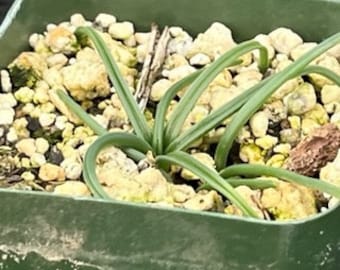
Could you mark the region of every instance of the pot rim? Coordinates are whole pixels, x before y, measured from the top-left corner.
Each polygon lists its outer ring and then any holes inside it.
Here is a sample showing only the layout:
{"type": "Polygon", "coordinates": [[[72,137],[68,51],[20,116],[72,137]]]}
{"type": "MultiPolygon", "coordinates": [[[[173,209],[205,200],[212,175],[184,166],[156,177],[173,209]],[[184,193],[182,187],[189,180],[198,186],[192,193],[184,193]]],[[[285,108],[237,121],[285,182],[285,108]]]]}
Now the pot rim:
{"type": "Polygon", "coordinates": [[[267,226],[284,226],[301,225],[315,221],[326,217],[333,214],[340,209],[340,204],[327,210],[308,217],[295,220],[289,220],[285,221],[281,220],[268,220],[258,219],[250,217],[244,217],[233,215],[229,215],[222,213],[188,209],[179,208],[175,207],[170,207],[159,205],[153,205],[150,203],[134,202],[119,200],[114,199],[110,200],[93,197],[75,196],[70,196],[50,193],[48,192],[37,191],[19,190],[0,188],[0,195],[3,193],[10,193],[14,195],[33,195],[39,197],[48,197],[58,199],[68,199],[74,201],[86,201],[98,203],[103,203],[116,205],[127,206],[138,208],[149,209],[156,209],[160,211],[166,211],[175,212],[186,213],[190,215],[196,215],[224,219],[232,221],[243,222],[250,224],[261,224],[267,226]]]}

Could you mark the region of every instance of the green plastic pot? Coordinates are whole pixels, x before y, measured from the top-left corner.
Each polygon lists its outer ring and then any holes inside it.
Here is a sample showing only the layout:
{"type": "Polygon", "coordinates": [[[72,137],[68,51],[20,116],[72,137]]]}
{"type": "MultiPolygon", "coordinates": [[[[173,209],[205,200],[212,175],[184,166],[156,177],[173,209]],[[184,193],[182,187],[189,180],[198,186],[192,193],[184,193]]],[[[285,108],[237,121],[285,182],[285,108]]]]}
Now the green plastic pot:
{"type": "MultiPolygon", "coordinates": [[[[0,269],[42,269],[46,270],[67,269],[141,269],[150,270],[154,269],[233,270],[299,269],[304,270],[322,269],[335,270],[340,269],[340,206],[331,210],[308,219],[292,222],[270,222],[226,216],[221,214],[155,207],[147,205],[87,198],[74,198],[57,196],[45,193],[3,190],[0,193],[0,269]]],[[[0,67],[4,67],[21,51],[28,48],[27,41],[29,33],[42,31],[47,23],[64,21],[74,12],[81,12],[88,18],[93,18],[99,12],[113,13],[121,20],[130,20],[135,22],[139,30],[148,30],[151,22],[155,21],[163,25],[180,25],[194,34],[204,30],[214,21],[220,21],[231,27],[237,40],[244,40],[252,37],[258,33],[266,33],[280,26],[287,26],[298,32],[308,41],[318,41],[340,30],[340,1],[292,0],[212,0],[69,0],[65,1],[43,0],[16,0],[0,28],[0,67]]]]}

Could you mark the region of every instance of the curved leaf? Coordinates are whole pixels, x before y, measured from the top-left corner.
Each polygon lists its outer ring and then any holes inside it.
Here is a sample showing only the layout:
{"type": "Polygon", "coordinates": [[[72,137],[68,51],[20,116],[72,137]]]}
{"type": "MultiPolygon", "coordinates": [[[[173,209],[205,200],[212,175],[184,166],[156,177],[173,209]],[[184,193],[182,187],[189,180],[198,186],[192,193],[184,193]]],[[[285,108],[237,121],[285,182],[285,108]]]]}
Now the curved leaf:
{"type": "Polygon", "coordinates": [[[135,135],[122,132],[115,132],[113,133],[107,133],[99,137],[95,142],[91,144],[86,153],[84,158],[83,171],[84,180],[90,189],[94,196],[109,199],[109,195],[103,189],[97,178],[96,171],[96,163],[97,157],[101,150],[107,147],[111,146],[122,147],[126,147],[134,149],[140,152],[145,153],[151,149],[150,145],[149,145],[143,140],[139,138],[135,135]]]}
{"type": "Polygon", "coordinates": [[[220,172],[220,176],[226,178],[243,175],[248,177],[263,176],[271,176],[282,179],[292,183],[296,183],[313,189],[322,191],[327,193],[335,197],[340,199],[340,187],[333,185],[321,180],[314,178],[301,175],[281,168],[276,168],[263,165],[245,164],[240,164],[238,165],[233,165],[226,168],[220,172]]]}
{"type": "Polygon", "coordinates": [[[237,193],[232,186],[221,177],[220,177],[216,171],[206,166],[188,154],[184,152],[177,151],[169,154],[156,157],[156,163],[169,163],[176,164],[190,171],[208,184],[213,188],[218,191],[225,196],[247,216],[258,217],[258,216],[252,207],[237,193]]]}
{"type": "Polygon", "coordinates": [[[199,70],[187,76],[170,87],[162,98],[157,107],[154,125],[153,132],[153,142],[152,144],[156,154],[161,154],[163,151],[164,128],[165,122],[166,113],[170,103],[179,91],[185,87],[189,85],[200,75],[203,70],[199,70]]]}
{"type": "Polygon", "coordinates": [[[143,114],[139,108],[137,103],[132,94],[125,80],[121,74],[119,69],[105,43],[98,33],[94,29],[90,27],[78,27],[75,33],[80,40],[84,35],[89,37],[95,46],[99,55],[105,66],[110,79],[116,90],[116,92],[129,119],[131,123],[136,134],[140,137],[151,143],[151,131],[143,114]]]}

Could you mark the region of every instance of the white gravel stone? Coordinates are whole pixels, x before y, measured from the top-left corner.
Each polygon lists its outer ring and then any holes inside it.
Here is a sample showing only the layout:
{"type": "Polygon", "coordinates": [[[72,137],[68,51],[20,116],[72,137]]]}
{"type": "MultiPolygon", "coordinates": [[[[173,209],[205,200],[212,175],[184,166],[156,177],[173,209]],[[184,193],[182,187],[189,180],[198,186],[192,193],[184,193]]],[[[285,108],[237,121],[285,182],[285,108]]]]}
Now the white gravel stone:
{"type": "Polygon", "coordinates": [[[35,140],[32,138],[25,138],[16,143],[15,147],[16,147],[19,152],[20,153],[24,153],[26,156],[31,157],[35,152],[36,154],[36,149],[35,140]]]}
{"type": "Polygon", "coordinates": [[[68,158],[64,160],[60,165],[64,170],[65,172],[66,178],[74,180],[79,179],[80,175],[81,177],[82,169],[82,165],[78,162],[72,159],[68,158]]]}
{"type": "Polygon", "coordinates": [[[40,35],[38,33],[34,33],[30,35],[29,38],[29,43],[32,48],[36,48],[35,47],[37,44],[40,38],[40,35]]]}
{"type": "Polygon", "coordinates": [[[62,130],[65,129],[66,125],[66,124],[68,120],[66,116],[57,116],[56,118],[55,125],[58,129],[62,130]]]}
{"type": "Polygon", "coordinates": [[[93,117],[100,125],[106,129],[107,128],[108,128],[109,123],[109,119],[108,119],[104,116],[100,114],[98,114],[93,117]]]}
{"type": "Polygon", "coordinates": [[[70,18],[70,21],[72,25],[76,27],[83,26],[86,24],[86,21],[83,15],[79,13],[75,13],[77,14],[73,14],[70,18]]]}
{"type": "Polygon", "coordinates": [[[191,57],[189,61],[190,63],[190,65],[198,65],[203,66],[209,64],[211,62],[210,57],[205,54],[201,53],[199,53],[191,57]]]}
{"type": "Polygon", "coordinates": [[[18,140],[18,135],[16,130],[14,130],[16,129],[12,127],[8,130],[10,131],[6,134],[6,139],[7,141],[12,143],[18,140]]]}
{"type": "Polygon", "coordinates": [[[53,30],[58,26],[56,24],[50,23],[51,24],[47,24],[46,29],[48,32],[53,30]]]}
{"type": "Polygon", "coordinates": [[[169,80],[165,79],[160,79],[153,84],[151,88],[150,99],[153,101],[160,101],[160,100],[171,86],[172,84],[169,80]]]}
{"type": "Polygon", "coordinates": [[[112,15],[104,13],[99,13],[95,19],[95,23],[96,23],[100,26],[104,28],[107,28],[112,24],[116,23],[116,17],[112,15]]]}
{"type": "Polygon", "coordinates": [[[33,98],[35,93],[34,90],[33,90],[28,87],[22,87],[16,91],[14,95],[17,100],[22,103],[28,103],[32,102],[33,98]]]}
{"type": "Polygon", "coordinates": [[[55,187],[54,192],[56,194],[74,196],[90,196],[90,192],[86,185],[83,183],[79,181],[66,181],[65,183],[55,187]]]}
{"type": "Polygon", "coordinates": [[[251,130],[255,137],[262,137],[266,135],[268,129],[269,123],[269,119],[267,113],[263,112],[264,111],[259,111],[252,116],[249,122],[249,124],[251,128],[251,130]]]}
{"type": "Polygon", "coordinates": [[[54,54],[50,56],[46,59],[46,61],[49,67],[55,66],[60,67],[61,67],[67,64],[68,60],[68,59],[64,54],[60,53],[56,54],[54,54]]]}
{"type": "Polygon", "coordinates": [[[37,153],[44,154],[48,151],[49,147],[49,145],[48,141],[44,138],[40,137],[35,140],[35,144],[37,153]]]}
{"type": "Polygon", "coordinates": [[[164,77],[168,77],[169,80],[175,82],[173,81],[178,81],[186,76],[191,74],[197,70],[193,67],[189,65],[183,65],[170,70],[163,70],[162,74],[164,77]]]}
{"type": "Polygon", "coordinates": [[[321,92],[321,99],[323,104],[326,104],[334,102],[340,102],[340,87],[336,85],[330,85],[326,84],[326,85],[322,87],[321,92]]]}
{"type": "Polygon", "coordinates": [[[124,40],[124,44],[129,47],[135,47],[137,44],[136,40],[134,35],[131,35],[130,37],[124,40]]]}
{"type": "Polygon", "coordinates": [[[117,23],[111,24],[108,31],[111,36],[116,39],[119,39],[123,40],[127,39],[132,35],[134,34],[134,27],[132,23],[130,22],[121,22],[117,23]]]}
{"type": "Polygon", "coordinates": [[[149,40],[150,36],[150,32],[138,32],[136,33],[135,34],[135,38],[137,43],[142,44],[146,44],[149,40]]]}
{"type": "Polygon", "coordinates": [[[283,28],[278,28],[273,31],[269,33],[269,37],[273,46],[277,52],[286,54],[287,56],[294,48],[303,43],[303,41],[301,37],[290,29],[281,27],[283,28]]]}
{"type": "Polygon", "coordinates": [[[37,168],[41,166],[46,163],[46,159],[44,155],[40,153],[33,153],[30,158],[30,159],[32,166],[33,167],[37,168]]]}
{"type": "Polygon", "coordinates": [[[39,122],[42,127],[46,127],[51,125],[55,122],[56,116],[55,114],[49,113],[41,113],[39,117],[39,122]]]}
{"type": "Polygon", "coordinates": [[[44,181],[52,181],[56,180],[61,181],[65,180],[65,174],[64,169],[54,164],[48,163],[46,163],[41,166],[39,170],[39,178],[44,181]]]}
{"type": "Polygon", "coordinates": [[[8,71],[4,70],[1,70],[0,73],[0,77],[1,87],[3,92],[11,92],[12,90],[12,85],[8,71]]]}
{"type": "Polygon", "coordinates": [[[0,125],[8,125],[12,124],[14,120],[15,112],[13,108],[0,108],[0,125]]]}
{"type": "Polygon", "coordinates": [[[25,181],[33,181],[35,179],[35,175],[29,171],[25,171],[27,172],[24,172],[21,174],[21,178],[25,181]]]}
{"type": "Polygon", "coordinates": [[[17,101],[13,95],[12,93],[7,93],[5,94],[0,94],[0,108],[11,108],[16,106],[17,105],[17,101]]]}

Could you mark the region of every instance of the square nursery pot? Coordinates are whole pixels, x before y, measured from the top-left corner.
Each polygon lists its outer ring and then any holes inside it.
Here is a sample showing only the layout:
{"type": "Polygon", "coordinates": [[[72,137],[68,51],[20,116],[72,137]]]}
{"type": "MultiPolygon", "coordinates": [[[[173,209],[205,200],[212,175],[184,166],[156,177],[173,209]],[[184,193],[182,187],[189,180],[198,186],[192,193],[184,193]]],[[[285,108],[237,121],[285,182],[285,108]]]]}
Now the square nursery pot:
{"type": "MultiPolygon", "coordinates": [[[[71,198],[36,192],[13,191],[2,189],[0,193],[0,269],[64,269],[149,269],[237,270],[296,269],[312,270],[317,269],[340,270],[340,206],[308,219],[291,222],[268,222],[228,216],[214,213],[152,207],[147,205],[87,198],[71,198]]],[[[42,31],[47,23],[63,21],[75,12],[80,12],[90,19],[100,12],[110,13],[135,23],[139,30],[147,30],[153,20],[161,25],[181,25],[193,34],[204,30],[214,21],[221,21],[233,29],[235,38],[239,41],[250,38],[261,32],[268,32],[280,26],[289,27],[299,33],[308,41],[319,41],[340,30],[340,1],[317,0],[263,0],[259,1],[245,0],[71,0],[64,1],[43,0],[16,0],[12,6],[0,28],[0,67],[4,67],[21,51],[27,48],[29,33],[42,31]]]]}

